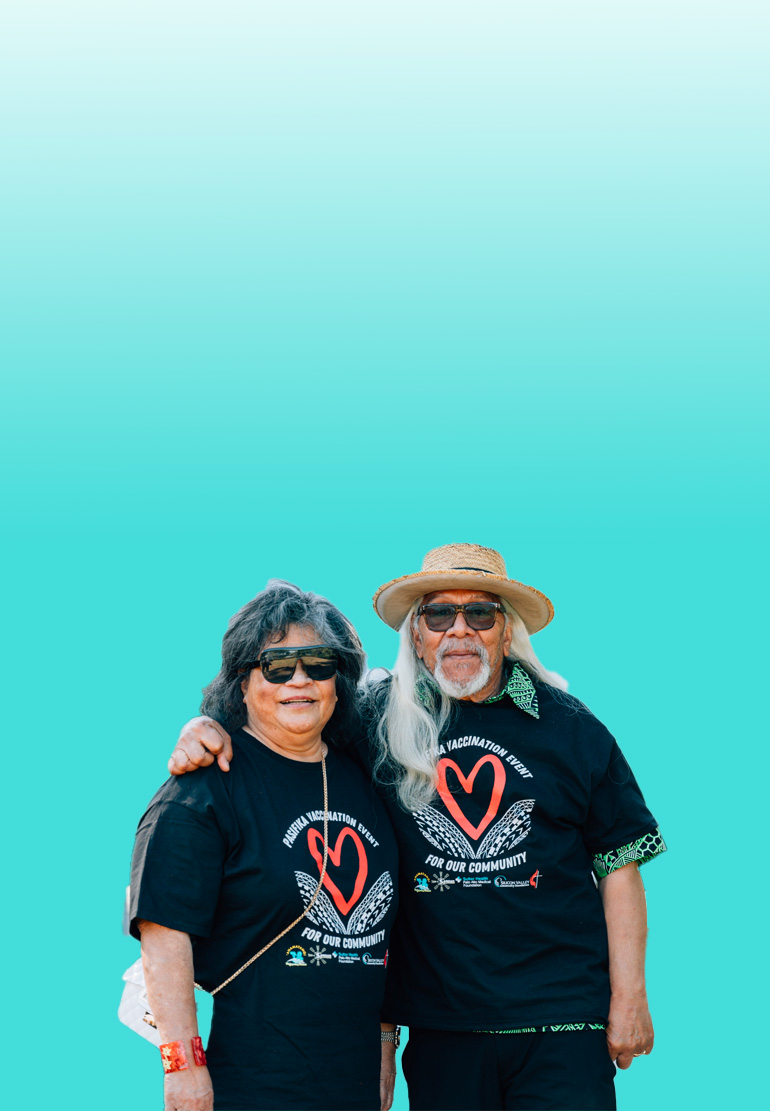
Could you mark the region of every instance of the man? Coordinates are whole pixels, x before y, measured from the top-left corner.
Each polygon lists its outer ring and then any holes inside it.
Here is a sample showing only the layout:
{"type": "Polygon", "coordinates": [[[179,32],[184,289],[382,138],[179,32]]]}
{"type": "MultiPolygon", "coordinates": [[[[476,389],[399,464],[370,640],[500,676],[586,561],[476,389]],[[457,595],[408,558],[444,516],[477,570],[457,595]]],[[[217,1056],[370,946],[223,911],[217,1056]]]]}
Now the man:
{"type": "MultiPolygon", "coordinates": [[[[653,1048],[653,1034],[644,983],[646,909],[638,866],[666,849],[615,739],[582,704],[563,692],[560,678],[542,669],[528,639],[554,616],[551,602],[540,592],[508,578],[502,555],[476,545],[456,543],[427,553],[421,571],[385,583],[373,598],[378,615],[401,634],[394,676],[373,686],[368,696],[372,749],[368,759],[390,811],[400,849],[400,909],[391,950],[384,1018],[411,1028],[403,1062],[413,1111],[462,1111],[504,1108],[614,1108],[614,1064],[623,1069],[653,1048]]],[[[225,734],[212,723],[198,718],[184,729],[169,766],[175,775],[218,757],[225,768],[231,754],[225,734]]]]}

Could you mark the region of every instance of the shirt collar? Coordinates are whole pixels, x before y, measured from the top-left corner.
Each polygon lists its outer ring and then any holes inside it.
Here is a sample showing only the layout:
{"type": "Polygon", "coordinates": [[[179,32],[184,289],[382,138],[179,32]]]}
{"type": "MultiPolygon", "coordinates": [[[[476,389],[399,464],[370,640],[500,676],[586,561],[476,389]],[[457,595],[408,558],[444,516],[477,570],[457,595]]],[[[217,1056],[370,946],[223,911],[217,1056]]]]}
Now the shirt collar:
{"type": "Polygon", "coordinates": [[[539,720],[539,711],[536,691],[530,676],[518,661],[514,661],[507,681],[499,693],[485,700],[485,704],[501,700],[507,694],[519,708],[539,720]]]}

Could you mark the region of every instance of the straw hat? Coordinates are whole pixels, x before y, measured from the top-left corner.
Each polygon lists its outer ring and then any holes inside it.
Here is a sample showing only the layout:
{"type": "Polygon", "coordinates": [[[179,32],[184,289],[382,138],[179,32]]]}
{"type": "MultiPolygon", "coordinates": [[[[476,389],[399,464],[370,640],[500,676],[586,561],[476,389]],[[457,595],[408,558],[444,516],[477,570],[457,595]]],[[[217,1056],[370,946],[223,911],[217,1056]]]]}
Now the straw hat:
{"type": "Polygon", "coordinates": [[[383,621],[395,629],[399,628],[414,602],[419,598],[431,592],[456,589],[484,591],[508,600],[520,616],[530,635],[546,626],[554,616],[553,605],[543,593],[508,577],[503,557],[495,550],[474,544],[447,544],[429,551],[425,557],[420,571],[394,579],[380,587],[373,599],[374,608],[383,621]]]}

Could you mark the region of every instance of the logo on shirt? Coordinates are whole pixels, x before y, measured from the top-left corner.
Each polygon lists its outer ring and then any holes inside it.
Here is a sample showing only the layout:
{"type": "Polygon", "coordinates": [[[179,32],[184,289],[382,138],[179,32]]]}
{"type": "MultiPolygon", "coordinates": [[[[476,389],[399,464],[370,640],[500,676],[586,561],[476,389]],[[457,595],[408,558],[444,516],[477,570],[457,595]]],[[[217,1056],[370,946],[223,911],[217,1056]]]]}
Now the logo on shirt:
{"type": "Polygon", "coordinates": [[[369,953],[364,953],[361,959],[364,964],[374,966],[380,966],[387,967],[388,959],[388,951],[387,949],[383,958],[379,959],[375,958],[369,953]]]}
{"type": "MultiPolygon", "coordinates": [[[[368,872],[368,862],[365,848],[358,832],[346,825],[339,833],[334,848],[329,845],[327,871],[322,885],[328,889],[340,914],[347,915],[360,897],[364,887],[368,872]],[[358,862],[358,869],[351,897],[347,900],[330,875],[331,866],[339,870],[341,863],[342,845],[347,837],[351,839],[357,852],[358,862]]],[[[311,827],[308,831],[308,843],[310,851],[318,866],[320,876],[323,866],[323,836],[315,829],[311,827]]]]}
{"type": "Polygon", "coordinates": [[[414,890],[419,893],[431,893],[429,876],[424,873],[419,873],[415,875],[414,880],[415,885],[414,890]]]}
{"type": "MultiPolygon", "coordinates": [[[[491,802],[481,823],[474,827],[464,816],[460,828],[435,807],[429,805],[413,815],[424,837],[439,850],[454,859],[477,860],[495,858],[514,848],[529,834],[531,826],[530,814],[535,804],[535,799],[518,800],[494,823],[476,848],[461,829],[468,831],[474,840],[479,839],[491,820],[491,802]]],[[[455,819],[460,811],[456,801],[452,798],[453,807],[446,807],[455,819]]]]}
{"type": "Polygon", "coordinates": [[[538,869],[529,879],[515,880],[509,880],[504,876],[499,876],[494,879],[494,886],[498,888],[511,888],[532,887],[537,888],[541,875],[538,869]]]}
{"type": "Polygon", "coordinates": [[[382,939],[374,929],[387,914],[394,896],[394,886],[390,872],[386,870],[370,884],[369,845],[377,847],[379,843],[364,826],[349,815],[330,814],[329,822],[342,821],[342,827],[335,835],[330,829],[326,868],[320,892],[316,895],[324,860],[324,837],[315,824],[323,820],[323,812],[308,812],[289,826],[284,842],[290,847],[304,845],[317,870],[315,876],[303,869],[295,869],[295,877],[306,908],[316,898],[306,918],[326,931],[322,939],[320,932],[316,938],[312,929],[307,936],[327,944],[350,948],[374,944],[382,939]],[[354,943],[355,935],[363,935],[354,943]],[[300,835],[306,830],[306,838],[300,835]]]}
{"type": "MultiPolygon", "coordinates": [[[[437,768],[438,780],[437,786],[439,794],[451,816],[467,836],[477,840],[497,815],[506,781],[506,774],[501,760],[493,754],[487,754],[479,759],[467,779],[453,759],[445,758],[439,760],[437,768]],[[447,772],[451,768],[464,793],[473,795],[474,783],[481,768],[486,764],[490,765],[494,773],[494,778],[487,808],[480,823],[474,826],[466,816],[447,784],[447,772]]],[[[481,790],[477,790],[474,802],[479,802],[483,795],[481,790]]]]}
{"type": "Polygon", "coordinates": [[[298,966],[307,967],[305,959],[306,955],[306,951],[302,946],[292,945],[287,950],[287,956],[286,965],[291,966],[298,966]]]}
{"type": "Polygon", "coordinates": [[[448,890],[451,883],[455,888],[476,887],[491,883],[492,878],[480,883],[482,874],[501,873],[494,881],[495,887],[529,886],[529,880],[509,880],[502,874],[526,864],[526,851],[516,852],[516,847],[530,834],[535,798],[518,799],[506,808],[504,802],[510,764],[519,776],[533,778],[532,773],[504,748],[477,736],[466,736],[446,742],[440,749],[441,756],[437,765],[437,792],[439,801],[412,814],[422,835],[438,852],[427,856],[425,863],[438,870],[434,878],[436,885],[414,890],[448,890]],[[460,750],[482,749],[478,757],[470,751],[460,756],[460,750]],[[439,876],[447,882],[439,888],[439,876]],[[457,753],[457,759],[443,753],[457,753]]]}

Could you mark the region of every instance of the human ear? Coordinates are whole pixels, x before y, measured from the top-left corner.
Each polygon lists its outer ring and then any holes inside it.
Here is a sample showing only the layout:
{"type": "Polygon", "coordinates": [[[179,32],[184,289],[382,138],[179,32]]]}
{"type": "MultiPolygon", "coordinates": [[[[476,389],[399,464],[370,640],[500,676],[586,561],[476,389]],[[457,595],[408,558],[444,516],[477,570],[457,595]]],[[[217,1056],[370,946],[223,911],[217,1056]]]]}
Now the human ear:
{"type": "Polygon", "coordinates": [[[513,631],[512,623],[510,621],[506,621],[506,626],[503,638],[503,654],[507,659],[509,656],[512,643],[513,631]]]}
{"type": "Polygon", "coordinates": [[[418,623],[414,622],[412,625],[411,632],[413,643],[417,654],[420,659],[424,659],[424,648],[421,634],[419,628],[418,623]]]}

